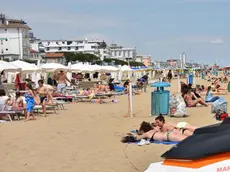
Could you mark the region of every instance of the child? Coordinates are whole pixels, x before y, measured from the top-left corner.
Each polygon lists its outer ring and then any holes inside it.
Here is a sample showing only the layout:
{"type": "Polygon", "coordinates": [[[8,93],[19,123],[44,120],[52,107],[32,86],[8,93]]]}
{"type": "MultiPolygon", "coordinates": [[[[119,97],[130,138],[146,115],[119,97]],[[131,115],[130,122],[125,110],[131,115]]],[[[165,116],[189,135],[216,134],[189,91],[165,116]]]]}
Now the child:
{"type": "Polygon", "coordinates": [[[28,93],[25,94],[26,102],[26,109],[27,113],[26,114],[25,121],[31,120],[30,119],[30,115],[32,116],[34,120],[36,119],[34,115],[33,114],[33,110],[35,105],[35,101],[34,97],[35,99],[35,94],[32,86],[31,83],[28,83],[26,86],[28,90],[28,93]]]}

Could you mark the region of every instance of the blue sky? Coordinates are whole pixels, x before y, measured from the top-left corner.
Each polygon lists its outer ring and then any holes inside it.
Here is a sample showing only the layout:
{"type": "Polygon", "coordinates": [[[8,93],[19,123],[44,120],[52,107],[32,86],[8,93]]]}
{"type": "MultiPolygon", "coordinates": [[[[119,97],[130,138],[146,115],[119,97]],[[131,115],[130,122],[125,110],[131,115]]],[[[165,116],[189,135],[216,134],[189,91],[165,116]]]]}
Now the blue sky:
{"type": "Polygon", "coordinates": [[[110,43],[118,43],[128,47],[136,47],[139,54],[150,54],[154,60],[165,60],[171,58],[177,58],[181,52],[186,52],[189,61],[193,60],[203,63],[213,63],[218,60],[221,65],[230,65],[230,22],[228,22],[230,15],[230,0],[135,0],[67,0],[63,1],[47,0],[40,0],[35,2],[30,0],[8,0],[1,2],[0,11],[5,13],[9,17],[21,18],[27,21],[32,28],[37,37],[43,39],[68,39],[97,38],[106,40],[110,43]]]}

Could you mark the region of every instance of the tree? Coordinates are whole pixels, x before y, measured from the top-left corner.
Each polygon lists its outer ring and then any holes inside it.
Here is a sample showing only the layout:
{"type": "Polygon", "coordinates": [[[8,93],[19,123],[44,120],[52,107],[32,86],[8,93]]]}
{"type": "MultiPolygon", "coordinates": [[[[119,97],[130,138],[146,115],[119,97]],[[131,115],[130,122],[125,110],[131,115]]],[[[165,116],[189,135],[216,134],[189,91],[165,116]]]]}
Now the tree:
{"type": "Polygon", "coordinates": [[[64,55],[66,59],[67,64],[69,62],[81,61],[79,62],[94,62],[100,60],[100,58],[93,54],[85,53],[87,54],[83,53],[79,53],[65,52],[64,55]]]}

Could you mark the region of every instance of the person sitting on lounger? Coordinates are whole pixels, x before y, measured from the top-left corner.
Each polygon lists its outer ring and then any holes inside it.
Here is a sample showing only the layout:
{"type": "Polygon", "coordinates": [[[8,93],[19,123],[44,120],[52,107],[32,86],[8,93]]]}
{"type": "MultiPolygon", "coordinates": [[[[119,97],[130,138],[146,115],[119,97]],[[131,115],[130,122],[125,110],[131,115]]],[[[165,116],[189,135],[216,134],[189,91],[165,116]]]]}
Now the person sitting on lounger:
{"type": "Polygon", "coordinates": [[[14,103],[12,109],[13,110],[24,110],[26,107],[26,103],[24,103],[24,101],[23,97],[22,97],[20,92],[18,90],[15,95],[15,98],[14,103]]]}
{"type": "Polygon", "coordinates": [[[101,84],[102,83],[97,83],[96,85],[95,92],[99,93],[103,92],[107,93],[108,91],[106,86],[101,84]]]}
{"type": "Polygon", "coordinates": [[[188,136],[192,135],[196,128],[197,130],[197,127],[195,126],[190,125],[186,122],[180,122],[176,124],[170,123],[166,123],[165,118],[161,115],[159,115],[159,116],[155,118],[155,122],[153,124],[160,128],[160,130],[164,132],[172,131],[176,130],[174,131],[178,131],[183,135],[188,136]]]}
{"type": "Polygon", "coordinates": [[[108,84],[110,92],[111,91],[115,91],[115,86],[113,82],[114,80],[114,78],[110,78],[112,79],[109,79],[109,83],[108,84]]]}
{"type": "Polygon", "coordinates": [[[207,90],[206,97],[205,95],[205,100],[207,103],[210,102],[214,102],[220,98],[217,96],[213,96],[212,89],[212,88],[210,85],[207,90]]]}
{"type": "Polygon", "coordinates": [[[198,103],[199,104],[203,105],[207,107],[208,105],[202,98],[198,98],[194,100],[193,99],[193,95],[192,97],[191,91],[190,89],[186,89],[185,91],[184,89],[183,96],[183,97],[187,106],[190,107],[196,107],[198,103]]]}
{"type": "Polygon", "coordinates": [[[150,139],[150,141],[173,141],[178,142],[183,140],[187,137],[177,132],[164,132],[160,131],[156,128],[154,128],[151,124],[144,121],[145,122],[142,122],[140,129],[138,131],[138,135],[136,136],[130,134],[126,135],[128,136],[122,137],[121,141],[125,143],[126,142],[134,142],[138,141],[142,139],[150,139]]]}
{"type": "Polygon", "coordinates": [[[4,104],[2,108],[2,111],[4,111],[7,110],[5,111],[11,110],[14,104],[14,102],[13,98],[9,96],[8,99],[6,99],[4,104]]]}

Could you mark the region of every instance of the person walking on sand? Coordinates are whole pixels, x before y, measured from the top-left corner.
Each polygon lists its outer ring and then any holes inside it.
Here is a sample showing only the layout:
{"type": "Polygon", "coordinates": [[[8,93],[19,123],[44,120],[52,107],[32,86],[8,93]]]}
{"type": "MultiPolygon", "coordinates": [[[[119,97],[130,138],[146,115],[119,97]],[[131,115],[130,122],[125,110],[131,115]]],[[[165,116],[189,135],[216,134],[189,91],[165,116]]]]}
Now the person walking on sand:
{"type": "Polygon", "coordinates": [[[168,78],[168,82],[171,83],[172,75],[172,71],[170,69],[167,76],[168,78]]]}
{"type": "Polygon", "coordinates": [[[32,86],[31,83],[28,83],[26,86],[26,87],[28,90],[29,91],[25,94],[26,106],[26,114],[25,121],[29,121],[30,119],[30,117],[31,115],[34,121],[36,119],[33,113],[33,111],[35,104],[35,94],[32,86]]]}
{"type": "Polygon", "coordinates": [[[67,77],[65,73],[61,70],[58,74],[56,74],[55,78],[58,84],[57,87],[57,92],[62,93],[66,90],[66,88],[67,82],[71,83],[71,82],[67,77]]]}

